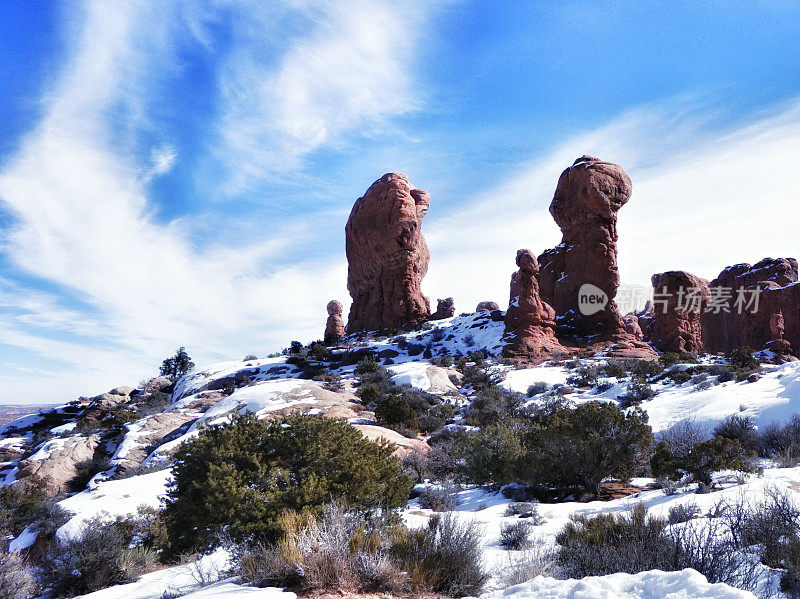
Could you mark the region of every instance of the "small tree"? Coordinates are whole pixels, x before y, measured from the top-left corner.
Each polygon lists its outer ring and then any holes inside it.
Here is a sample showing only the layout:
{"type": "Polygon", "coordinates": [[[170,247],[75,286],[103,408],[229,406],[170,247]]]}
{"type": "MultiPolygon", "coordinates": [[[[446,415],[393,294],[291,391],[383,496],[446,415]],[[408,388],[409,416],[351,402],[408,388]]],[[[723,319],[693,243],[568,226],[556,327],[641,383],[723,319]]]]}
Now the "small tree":
{"type": "Polygon", "coordinates": [[[393,455],[393,445],[384,442],[378,443],[367,440],[347,422],[304,415],[292,415],[268,423],[260,421],[252,414],[236,415],[231,423],[210,426],[178,450],[164,516],[173,554],[211,547],[217,535],[224,532],[235,540],[276,542],[283,532],[278,520],[284,510],[318,512],[326,501],[343,501],[354,508],[368,510],[376,508],[394,509],[405,503],[410,495],[411,478],[401,473],[400,461],[393,455]]]}
{"type": "Polygon", "coordinates": [[[583,490],[596,497],[602,481],[608,477],[629,478],[648,461],[654,438],[645,413],[638,409],[631,410],[626,413],[613,404],[602,402],[586,402],[574,408],[557,409],[545,419],[544,426],[530,427],[523,442],[527,452],[521,463],[524,478],[528,484],[569,492],[576,490],[583,490]]]}
{"type": "Polygon", "coordinates": [[[165,359],[162,363],[160,370],[161,375],[169,378],[174,382],[187,373],[194,369],[195,365],[189,356],[184,347],[180,347],[172,357],[165,359]]]}

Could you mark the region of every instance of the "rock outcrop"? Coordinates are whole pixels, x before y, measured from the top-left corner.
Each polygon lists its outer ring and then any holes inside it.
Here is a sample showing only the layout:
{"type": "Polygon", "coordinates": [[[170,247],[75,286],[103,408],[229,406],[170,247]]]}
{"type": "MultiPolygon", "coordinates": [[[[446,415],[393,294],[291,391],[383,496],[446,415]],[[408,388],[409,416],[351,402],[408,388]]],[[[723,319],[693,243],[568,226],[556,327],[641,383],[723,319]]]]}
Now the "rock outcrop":
{"type": "Polygon", "coordinates": [[[617,264],[617,211],[629,201],[632,189],[630,179],[621,166],[583,155],[561,174],[550,208],[551,214],[562,231],[562,242],[555,248],[547,250],[538,257],[540,268],[539,279],[542,299],[556,310],[559,336],[583,339],[618,341],[629,338],[614,300],[619,284],[617,264]],[[584,285],[590,285],[602,291],[608,300],[605,308],[593,313],[582,313],[579,307],[579,293],[584,285]]]}
{"type": "Polygon", "coordinates": [[[710,284],[712,292],[712,303],[702,317],[703,342],[706,351],[714,353],[726,353],[744,344],[756,350],[762,348],[771,340],[770,321],[773,315],[781,313],[785,320],[785,338],[796,350],[800,345],[800,290],[798,286],[798,265],[796,260],[791,258],[766,258],[751,266],[745,263],[738,264],[725,268],[710,284]]]}
{"type": "Polygon", "coordinates": [[[398,329],[416,325],[429,318],[430,313],[429,301],[421,292],[421,282],[427,271],[430,256],[427,245],[421,231],[421,223],[428,209],[430,198],[428,192],[412,186],[403,173],[388,173],[372,184],[365,194],[355,202],[345,229],[348,264],[348,289],[353,299],[348,319],[347,333],[374,330],[398,329]]]}
{"type": "Polygon", "coordinates": [[[34,455],[20,462],[17,478],[24,487],[32,476],[44,480],[44,488],[48,496],[53,496],[70,490],[70,483],[78,473],[77,465],[94,457],[100,443],[100,438],[95,435],[52,439],[44,444],[34,455]]]}
{"type": "Polygon", "coordinates": [[[782,313],[779,312],[771,315],[769,323],[770,333],[771,340],[765,344],[765,348],[774,354],[776,361],[780,362],[787,361],[791,361],[795,359],[792,355],[792,351],[791,344],[784,338],[785,328],[785,320],[782,313]]]}
{"type": "Polygon", "coordinates": [[[510,300],[505,319],[505,330],[503,339],[506,344],[503,350],[503,356],[536,361],[566,353],[555,336],[555,312],[551,306],[542,300],[539,294],[539,285],[537,275],[539,268],[536,257],[530,250],[522,249],[517,252],[516,261],[519,270],[512,275],[510,286],[510,300]]]}
{"type": "Polygon", "coordinates": [[[431,320],[439,320],[455,316],[455,311],[454,298],[450,297],[445,299],[439,299],[437,303],[437,310],[430,317],[431,320]]]}
{"type": "Polygon", "coordinates": [[[328,316],[323,340],[327,343],[335,342],[345,335],[345,327],[342,316],[343,312],[343,305],[337,300],[331,300],[327,305],[327,310],[328,316]]]}
{"type": "Polygon", "coordinates": [[[623,317],[623,324],[626,332],[639,340],[643,339],[643,333],[639,321],[639,316],[635,313],[631,312],[623,317]]]}
{"type": "Polygon", "coordinates": [[[500,310],[500,306],[496,302],[490,301],[482,301],[477,304],[476,311],[477,312],[489,311],[500,310]]]}
{"type": "Polygon", "coordinates": [[[707,281],[684,271],[669,271],[664,273],[653,275],[651,279],[654,292],[655,303],[651,334],[651,343],[660,351],[698,353],[703,351],[701,319],[710,299],[710,293],[707,281]]]}

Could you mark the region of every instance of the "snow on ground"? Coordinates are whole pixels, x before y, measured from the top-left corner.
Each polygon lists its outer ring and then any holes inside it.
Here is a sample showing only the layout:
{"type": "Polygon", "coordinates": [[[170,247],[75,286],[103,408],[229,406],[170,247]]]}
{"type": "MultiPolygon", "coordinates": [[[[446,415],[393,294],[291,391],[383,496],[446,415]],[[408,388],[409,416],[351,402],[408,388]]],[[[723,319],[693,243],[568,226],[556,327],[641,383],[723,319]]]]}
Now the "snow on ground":
{"type": "MultiPolygon", "coordinates": [[[[756,503],[763,499],[766,491],[774,489],[786,491],[800,503],[800,468],[766,469],[763,476],[750,475],[744,485],[722,482],[733,478],[731,473],[720,473],[714,476],[723,486],[722,490],[704,494],[696,494],[692,485],[671,496],[666,495],[660,490],[648,490],[626,497],[609,501],[569,502],[538,504],[538,512],[545,520],[543,524],[532,527],[531,543],[546,550],[555,548],[555,538],[573,514],[597,515],[603,513],[626,513],[639,503],[643,504],[653,516],[667,517],[671,507],[696,504],[702,515],[707,515],[719,501],[738,502],[744,500],[756,503]]],[[[460,505],[452,513],[461,520],[476,523],[482,530],[484,564],[491,577],[486,588],[490,591],[502,588],[502,580],[513,566],[513,560],[519,558],[523,552],[505,550],[500,544],[500,532],[503,524],[521,521],[517,516],[505,516],[505,510],[511,501],[499,493],[493,493],[481,488],[473,487],[459,492],[460,505]]],[[[412,500],[402,514],[404,522],[411,528],[426,526],[433,511],[419,507],[417,500],[412,500]]],[[[762,585],[770,583],[770,570],[765,567],[762,572],[762,585]]],[[[594,595],[565,595],[553,595],[553,597],[594,597],[594,595]]],[[[643,486],[652,479],[636,479],[634,483],[643,486]]],[[[750,595],[732,595],[737,597],[750,595]]]]}
{"type": "MultiPolygon", "coordinates": [[[[702,390],[690,383],[674,384],[668,379],[651,386],[658,393],[653,399],[643,402],[639,405],[648,415],[650,425],[655,433],[664,430],[680,421],[689,419],[711,428],[726,417],[735,413],[753,417],[758,427],[774,422],[786,422],[792,415],[800,413],[800,362],[792,362],[775,366],[765,365],[760,380],[753,382],[728,381],[702,390]]],[[[551,385],[564,384],[571,371],[561,366],[541,366],[532,368],[509,371],[501,386],[525,394],[529,385],[540,381],[551,385]]],[[[614,400],[625,392],[627,382],[614,379],[607,379],[613,385],[604,392],[578,390],[565,396],[577,403],[593,400],[614,400]]]]}
{"type": "MultiPolygon", "coordinates": [[[[114,586],[80,596],[83,599],[158,599],[164,596],[188,596],[196,598],[226,597],[226,595],[202,594],[203,592],[223,588],[231,592],[239,592],[239,585],[231,585],[226,588],[224,585],[214,585],[201,589],[200,581],[212,582],[223,576],[230,563],[230,554],[224,550],[220,549],[193,563],[167,568],[141,576],[138,580],[132,583],[114,586]],[[199,594],[191,593],[199,589],[199,594]]],[[[264,589],[271,591],[271,594],[263,595],[264,599],[278,599],[295,599],[294,594],[288,593],[285,597],[276,589],[264,589]]],[[[263,599],[258,595],[230,594],[231,597],[243,596],[258,599],[263,599]]]]}
{"type": "Polygon", "coordinates": [[[96,516],[112,518],[137,513],[139,506],[158,507],[162,498],[166,493],[166,488],[171,476],[170,469],[123,479],[104,481],[98,483],[95,488],[81,492],[59,502],[60,507],[73,514],[72,518],[57,531],[58,537],[67,538],[79,536],[85,522],[96,516]]]}
{"type": "Polygon", "coordinates": [[[222,582],[184,596],[184,599],[236,599],[240,598],[247,599],[296,599],[296,594],[291,592],[284,591],[278,588],[256,588],[243,586],[229,582],[222,582]]]}
{"type": "Polygon", "coordinates": [[[800,361],[773,367],[756,382],[728,382],[703,390],[694,390],[687,384],[664,389],[653,399],[642,404],[649,417],[650,424],[654,431],[664,430],[682,419],[692,419],[699,424],[713,425],[732,413],[740,413],[745,416],[752,416],[760,428],[771,422],[785,422],[794,414],[800,413],[800,361]]]}
{"type": "Polygon", "coordinates": [[[241,413],[251,412],[258,416],[294,405],[313,402],[315,397],[309,392],[303,392],[297,399],[287,399],[284,395],[301,390],[308,382],[300,379],[285,379],[265,382],[251,386],[238,389],[211,408],[204,414],[201,420],[206,423],[214,423],[221,420],[223,416],[234,410],[241,413]]]}
{"type": "Polygon", "coordinates": [[[285,377],[288,373],[296,370],[291,366],[285,363],[285,356],[242,361],[231,361],[215,363],[193,371],[179,380],[176,384],[173,395],[173,399],[179,399],[196,393],[203,387],[214,380],[231,376],[241,371],[247,371],[252,380],[266,380],[285,377]]]}
{"type": "Polygon", "coordinates": [[[703,575],[691,569],[674,572],[651,571],[632,574],[619,573],[600,577],[588,577],[578,580],[558,580],[541,576],[522,584],[511,587],[503,591],[498,591],[481,595],[482,599],[525,599],[534,597],[538,599],[754,599],[754,594],[720,583],[710,584],[703,575]]]}

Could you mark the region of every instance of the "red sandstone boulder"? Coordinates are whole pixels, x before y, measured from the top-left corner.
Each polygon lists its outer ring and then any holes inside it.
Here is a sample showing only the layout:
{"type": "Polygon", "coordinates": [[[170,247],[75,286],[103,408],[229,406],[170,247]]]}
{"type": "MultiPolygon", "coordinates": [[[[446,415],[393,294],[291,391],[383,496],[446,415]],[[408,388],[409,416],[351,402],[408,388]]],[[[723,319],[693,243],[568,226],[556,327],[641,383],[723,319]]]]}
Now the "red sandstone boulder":
{"type": "Polygon", "coordinates": [[[343,306],[338,300],[331,300],[327,305],[328,316],[324,336],[325,343],[335,342],[345,335],[345,326],[342,318],[343,306]]]}
{"type": "Polygon", "coordinates": [[[542,298],[554,308],[558,316],[559,335],[576,338],[591,337],[595,340],[621,340],[629,338],[614,300],[619,284],[617,264],[617,212],[630,198],[632,188],[630,179],[621,166],[589,156],[583,156],[561,174],[550,208],[551,214],[562,231],[562,242],[556,247],[541,254],[538,259],[540,266],[539,280],[542,298]],[[608,302],[604,309],[592,314],[583,314],[579,308],[579,292],[586,283],[596,287],[606,295],[608,302]]]}
{"type": "Polygon", "coordinates": [[[450,297],[445,299],[439,299],[437,303],[437,310],[431,315],[430,320],[439,320],[455,316],[455,311],[454,298],[450,297]]]}
{"type": "Polygon", "coordinates": [[[536,361],[566,353],[566,349],[561,346],[555,335],[555,310],[540,298],[538,281],[536,275],[539,269],[536,257],[530,250],[518,250],[516,260],[519,270],[512,275],[510,287],[510,303],[505,319],[505,330],[503,338],[506,344],[503,350],[504,356],[536,361]]]}
{"type": "Polygon", "coordinates": [[[416,325],[429,318],[430,313],[429,301],[420,290],[421,281],[427,272],[430,255],[421,230],[421,224],[429,206],[430,198],[428,192],[413,187],[403,173],[388,173],[373,183],[364,195],[355,202],[345,229],[348,264],[348,289],[353,299],[348,319],[347,332],[394,329],[416,325]]]}
{"type": "Polygon", "coordinates": [[[496,302],[490,301],[482,301],[477,304],[476,311],[477,312],[489,311],[500,310],[500,306],[496,302]]]}
{"type": "Polygon", "coordinates": [[[707,281],[684,271],[670,271],[652,276],[652,281],[654,292],[654,317],[652,325],[651,340],[652,345],[662,351],[698,353],[703,351],[701,319],[710,299],[710,293],[707,281]]]}

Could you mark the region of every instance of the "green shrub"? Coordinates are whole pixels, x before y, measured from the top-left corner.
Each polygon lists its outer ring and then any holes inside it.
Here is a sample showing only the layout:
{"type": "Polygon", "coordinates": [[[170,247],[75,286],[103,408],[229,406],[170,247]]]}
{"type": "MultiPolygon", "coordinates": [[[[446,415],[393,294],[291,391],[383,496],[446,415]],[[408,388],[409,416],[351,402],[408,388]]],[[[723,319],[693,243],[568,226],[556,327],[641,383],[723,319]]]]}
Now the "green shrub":
{"type": "Polygon", "coordinates": [[[69,481],[68,486],[69,490],[73,492],[79,492],[85,489],[90,480],[96,475],[109,469],[110,467],[110,461],[108,456],[102,455],[96,455],[90,459],[79,462],[75,465],[76,473],[74,477],[69,481]]]}
{"type": "Polygon", "coordinates": [[[625,360],[617,359],[609,359],[607,362],[600,366],[600,374],[606,377],[613,378],[625,378],[628,374],[628,366],[625,360]]]}
{"type": "Polygon", "coordinates": [[[582,578],[586,576],[599,576],[620,572],[633,573],[650,570],[674,570],[675,543],[663,533],[666,526],[665,520],[648,516],[646,509],[640,502],[627,514],[600,514],[594,517],[576,513],[556,538],[559,545],[558,562],[567,578],[582,578]]]}
{"type": "Polygon", "coordinates": [[[628,384],[626,391],[626,393],[618,397],[618,400],[622,408],[627,408],[653,398],[656,394],[656,393],[651,386],[645,383],[635,381],[628,384]]]}
{"type": "Polygon", "coordinates": [[[512,417],[516,414],[524,400],[524,395],[503,388],[496,385],[489,385],[482,387],[473,400],[467,413],[467,422],[473,425],[484,426],[497,423],[512,417]]]}
{"type": "Polygon", "coordinates": [[[678,384],[682,384],[688,382],[692,379],[691,373],[685,370],[671,370],[666,374],[672,381],[678,384]]]}
{"type": "Polygon", "coordinates": [[[660,356],[659,362],[663,368],[668,368],[674,364],[683,363],[698,363],[698,360],[697,356],[688,352],[666,352],[660,356]]]}
{"type": "Polygon", "coordinates": [[[456,438],[453,447],[453,452],[462,465],[463,473],[467,480],[480,484],[505,484],[514,482],[518,479],[519,462],[525,454],[522,442],[521,423],[510,420],[490,425],[476,431],[471,431],[456,438]]]}
{"type": "Polygon", "coordinates": [[[72,596],[89,592],[117,584],[132,581],[155,564],[157,555],[151,548],[142,545],[140,549],[131,548],[132,543],[139,543],[138,535],[142,532],[144,519],[134,516],[107,520],[101,515],[85,522],[80,535],[72,538],[53,540],[41,560],[41,574],[46,585],[58,596],[72,596]]]}
{"type": "Polygon", "coordinates": [[[732,350],[728,357],[729,362],[735,369],[748,370],[752,370],[759,367],[759,361],[754,357],[752,348],[746,346],[742,346],[732,350]]]}
{"type": "Polygon", "coordinates": [[[749,452],[754,452],[759,448],[760,442],[759,436],[756,427],[754,418],[750,416],[745,416],[738,414],[732,414],[727,417],[716,426],[713,432],[715,437],[723,437],[738,440],[743,448],[749,452]]]}
{"type": "Polygon", "coordinates": [[[539,381],[541,382],[536,382],[528,386],[526,394],[529,398],[546,392],[550,390],[550,386],[548,383],[539,381]]]}
{"type": "Polygon", "coordinates": [[[430,526],[409,531],[396,539],[391,548],[391,553],[410,575],[412,586],[420,590],[427,590],[457,597],[479,594],[488,577],[483,569],[482,556],[482,532],[475,522],[461,522],[451,514],[445,515],[431,520],[430,526]]]}
{"type": "Polygon", "coordinates": [[[581,365],[576,369],[575,373],[566,379],[566,384],[571,386],[584,387],[591,387],[597,382],[599,375],[599,368],[595,365],[581,365]]]}
{"type": "Polygon", "coordinates": [[[504,523],[501,525],[500,538],[500,545],[506,549],[511,550],[521,550],[527,548],[530,544],[531,524],[526,520],[510,523],[504,523]]]}
{"type": "Polygon", "coordinates": [[[653,442],[653,436],[645,413],[637,409],[625,413],[616,406],[605,402],[586,402],[574,408],[558,408],[544,419],[543,425],[527,427],[523,443],[525,454],[520,465],[521,482],[563,494],[580,491],[596,496],[602,480],[608,477],[626,479],[632,476],[647,462],[653,442]]]}
{"type": "Polygon", "coordinates": [[[748,472],[752,472],[756,470],[752,454],[745,451],[738,440],[721,437],[717,437],[708,441],[696,444],[686,459],[685,469],[698,481],[707,485],[711,484],[711,473],[727,469],[748,472]]]}
{"type": "Polygon", "coordinates": [[[369,509],[380,508],[393,509],[403,505],[408,498],[411,486],[410,478],[402,473],[391,444],[370,442],[346,422],[304,415],[291,415],[269,423],[260,421],[253,414],[236,415],[231,423],[211,426],[202,430],[198,437],[182,445],[175,456],[174,478],[169,491],[164,516],[173,554],[212,547],[215,535],[224,531],[235,540],[261,540],[272,542],[279,538],[281,530],[277,522],[278,515],[285,510],[319,509],[325,501],[342,500],[357,508],[369,509]]]}

